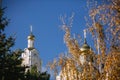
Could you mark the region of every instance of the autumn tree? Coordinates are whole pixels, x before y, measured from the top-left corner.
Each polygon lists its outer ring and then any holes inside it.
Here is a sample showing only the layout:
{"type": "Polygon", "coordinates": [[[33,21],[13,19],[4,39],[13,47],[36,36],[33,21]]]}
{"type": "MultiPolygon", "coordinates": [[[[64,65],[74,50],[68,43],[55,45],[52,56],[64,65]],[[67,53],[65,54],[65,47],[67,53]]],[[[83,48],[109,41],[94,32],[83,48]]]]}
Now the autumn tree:
{"type": "MultiPolygon", "coordinates": [[[[100,76],[106,78],[106,76],[108,80],[113,80],[111,79],[119,80],[120,78],[120,74],[119,76],[120,70],[119,62],[120,52],[120,4],[119,6],[120,0],[110,0],[100,5],[92,7],[90,10],[90,18],[88,20],[92,22],[90,24],[89,21],[87,25],[89,28],[89,30],[92,34],[92,36],[94,40],[94,42],[95,46],[98,38],[98,42],[100,51],[98,55],[98,64],[102,63],[104,66],[103,72],[105,74],[100,76]]],[[[96,48],[98,51],[97,47],[96,48]]]]}
{"type": "Polygon", "coordinates": [[[90,15],[85,18],[86,22],[87,28],[86,27],[87,32],[91,33],[94,41],[94,45],[95,49],[91,49],[87,43],[85,39],[84,42],[83,46],[80,46],[77,39],[73,38],[70,31],[71,29],[71,23],[67,24],[67,22],[66,24],[63,17],[62,20],[63,24],[62,26],[65,32],[64,38],[66,45],[68,49],[68,53],[67,55],[63,55],[56,59],[51,63],[49,63],[50,67],[55,73],[55,76],[60,68],[60,79],[73,80],[96,80],[119,80],[120,78],[120,64],[119,60],[120,54],[120,4],[120,0],[108,0],[104,1],[100,4],[99,2],[92,0],[94,1],[88,1],[89,14],[90,15]]]}

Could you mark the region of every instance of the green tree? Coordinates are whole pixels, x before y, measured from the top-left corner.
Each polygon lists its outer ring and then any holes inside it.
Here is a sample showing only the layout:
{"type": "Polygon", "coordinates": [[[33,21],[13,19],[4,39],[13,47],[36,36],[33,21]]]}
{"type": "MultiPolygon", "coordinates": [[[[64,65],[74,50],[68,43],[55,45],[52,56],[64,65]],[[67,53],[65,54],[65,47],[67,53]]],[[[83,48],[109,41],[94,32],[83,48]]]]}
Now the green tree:
{"type": "Polygon", "coordinates": [[[37,67],[35,66],[31,66],[33,67],[29,70],[27,72],[25,76],[26,78],[26,80],[49,80],[50,78],[50,74],[49,74],[46,72],[39,72],[37,71],[37,67]]]}
{"type": "Polygon", "coordinates": [[[39,79],[37,80],[49,80],[50,78],[50,74],[49,74],[46,72],[42,72],[41,74],[40,72],[39,79]]]}
{"type": "Polygon", "coordinates": [[[7,26],[9,21],[8,19],[4,17],[4,8],[1,8],[0,6],[0,80],[14,80],[12,79],[17,80],[22,80],[24,79],[25,67],[23,67],[21,66],[22,60],[20,57],[21,57],[22,50],[21,52],[21,50],[17,50],[13,51],[12,52],[11,47],[13,47],[15,39],[11,36],[10,37],[6,37],[6,35],[4,31],[6,26],[7,26]]]}
{"type": "Polygon", "coordinates": [[[31,69],[31,71],[28,71],[26,74],[25,71],[26,67],[22,66],[21,67],[22,60],[21,56],[22,50],[18,50],[20,49],[13,51],[12,52],[11,47],[13,47],[15,42],[14,43],[15,39],[13,36],[6,37],[6,35],[4,31],[6,27],[7,25],[8,27],[8,22],[10,21],[6,18],[2,16],[4,16],[4,8],[1,8],[0,6],[0,80],[14,80],[12,79],[17,80],[49,80],[50,76],[47,72],[42,72],[44,73],[37,72],[36,66],[33,66],[31,69]]]}

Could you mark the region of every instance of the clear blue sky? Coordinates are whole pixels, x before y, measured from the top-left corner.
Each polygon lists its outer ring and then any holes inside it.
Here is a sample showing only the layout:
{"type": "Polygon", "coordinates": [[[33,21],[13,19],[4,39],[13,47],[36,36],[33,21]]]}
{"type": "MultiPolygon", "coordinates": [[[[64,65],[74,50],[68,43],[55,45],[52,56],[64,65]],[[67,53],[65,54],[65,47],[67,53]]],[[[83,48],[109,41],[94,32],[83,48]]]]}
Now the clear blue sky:
{"type": "MultiPolygon", "coordinates": [[[[67,52],[67,50],[66,46],[63,41],[64,31],[61,30],[60,25],[62,24],[59,18],[60,16],[66,14],[69,18],[74,11],[74,15],[75,14],[72,27],[72,33],[81,34],[79,35],[83,36],[83,29],[86,28],[85,23],[84,16],[87,15],[88,15],[88,11],[86,7],[86,0],[3,0],[3,6],[8,8],[5,11],[5,16],[10,19],[10,21],[9,25],[6,29],[6,33],[9,35],[14,35],[12,34],[16,33],[16,42],[14,47],[12,48],[15,49],[19,49],[17,48],[23,49],[27,47],[27,36],[29,35],[30,31],[29,27],[30,27],[31,24],[33,27],[33,33],[35,36],[36,37],[35,42],[35,48],[39,51],[40,55],[40,59],[41,58],[43,62],[43,66],[44,66],[48,63],[47,62],[51,61],[55,58],[59,56],[59,54],[63,52],[67,52]]],[[[91,42],[93,41],[89,41],[91,42]]],[[[92,43],[88,43],[90,44],[92,43]]]]}

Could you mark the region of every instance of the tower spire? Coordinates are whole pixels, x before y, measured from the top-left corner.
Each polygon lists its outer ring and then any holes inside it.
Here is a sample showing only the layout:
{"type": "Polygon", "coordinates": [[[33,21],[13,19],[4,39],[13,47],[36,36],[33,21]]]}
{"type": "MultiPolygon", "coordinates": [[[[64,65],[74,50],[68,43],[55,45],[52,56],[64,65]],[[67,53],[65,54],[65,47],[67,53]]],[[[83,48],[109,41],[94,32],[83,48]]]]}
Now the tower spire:
{"type": "Polygon", "coordinates": [[[30,25],[30,33],[32,33],[32,25],[30,25]]]}
{"type": "Polygon", "coordinates": [[[28,37],[28,48],[34,48],[34,41],[35,37],[32,32],[32,25],[30,25],[30,35],[28,37]]]}
{"type": "Polygon", "coordinates": [[[82,30],[84,31],[84,43],[88,43],[86,41],[86,29],[82,30]]]}
{"type": "Polygon", "coordinates": [[[81,46],[81,51],[85,51],[90,49],[89,45],[87,44],[86,37],[86,29],[83,30],[84,34],[84,43],[82,47],[81,46]]]}

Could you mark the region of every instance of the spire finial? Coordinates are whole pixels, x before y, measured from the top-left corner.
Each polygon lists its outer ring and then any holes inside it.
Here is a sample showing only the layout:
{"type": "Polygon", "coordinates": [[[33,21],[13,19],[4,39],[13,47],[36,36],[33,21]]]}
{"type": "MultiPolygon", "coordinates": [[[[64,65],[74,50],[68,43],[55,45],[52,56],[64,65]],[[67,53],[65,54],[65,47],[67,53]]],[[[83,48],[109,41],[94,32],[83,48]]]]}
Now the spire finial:
{"type": "Polygon", "coordinates": [[[82,30],[84,31],[84,43],[86,43],[86,29],[82,30]]]}
{"type": "Polygon", "coordinates": [[[86,38],[86,29],[82,30],[84,31],[84,38],[86,38]]]}
{"type": "Polygon", "coordinates": [[[30,25],[30,33],[32,33],[32,25],[30,25]]]}

